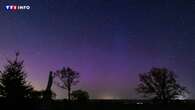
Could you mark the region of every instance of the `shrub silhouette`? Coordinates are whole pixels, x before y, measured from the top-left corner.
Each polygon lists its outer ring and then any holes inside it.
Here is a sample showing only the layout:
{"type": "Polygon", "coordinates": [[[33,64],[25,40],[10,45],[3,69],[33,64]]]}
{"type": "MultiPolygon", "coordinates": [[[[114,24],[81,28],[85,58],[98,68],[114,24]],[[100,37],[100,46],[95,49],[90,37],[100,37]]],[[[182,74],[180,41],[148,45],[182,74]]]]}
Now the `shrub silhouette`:
{"type": "Polygon", "coordinates": [[[87,91],[79,90],[74,90],[76,91],[72,91],[71,95],[71,99],[79,101],[85,101],[89,100],[89,95],[87,91]]]}
{"type": "Polygon", "coordinates": [[[144,97],[150,97],[154,99],[161,101],[159,102],[167,103],[172,100],[177,98],[182,95],[184,95],[187,91],[186,87],[184,87],[179,84],[178,83],[176,79],[177,79],[176,75],[171,71],[165,68],[152,68],[149,72],[140,74],[139,76],[141,83],[138,85],[137,92],[143,94],[144,97]]]}
{"type": "Polygon", "coordinates": [[[50,99],[46,99],[45,96],[48,95],[47,91],[48,92],[49,91],[43,90],[38,90],[40,91],[36,90],[33,90],[31,93],[31,97],[30,98],[34,100],[42,100],[43,98],[44,102],[45,102],[49,101],[54,98],[56,97],[56,96],[55,92],[51,91],[49,92],[52,92],[48,94],[50,95],[49,96],[51,95],[51,97],[48,98],[50,99]]]}

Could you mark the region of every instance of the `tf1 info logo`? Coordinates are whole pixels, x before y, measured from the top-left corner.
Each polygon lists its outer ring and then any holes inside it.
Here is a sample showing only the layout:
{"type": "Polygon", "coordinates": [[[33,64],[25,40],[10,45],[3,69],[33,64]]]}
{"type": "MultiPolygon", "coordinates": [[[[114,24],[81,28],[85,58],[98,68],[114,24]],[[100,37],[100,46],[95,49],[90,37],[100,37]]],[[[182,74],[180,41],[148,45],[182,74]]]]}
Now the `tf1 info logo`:
{"type": "Polygon", "coordinates": [[[17,11],[26,10],[30,10],[31,7],[28,5],[6,5],[5,8],[7,11],[17,11]]]}

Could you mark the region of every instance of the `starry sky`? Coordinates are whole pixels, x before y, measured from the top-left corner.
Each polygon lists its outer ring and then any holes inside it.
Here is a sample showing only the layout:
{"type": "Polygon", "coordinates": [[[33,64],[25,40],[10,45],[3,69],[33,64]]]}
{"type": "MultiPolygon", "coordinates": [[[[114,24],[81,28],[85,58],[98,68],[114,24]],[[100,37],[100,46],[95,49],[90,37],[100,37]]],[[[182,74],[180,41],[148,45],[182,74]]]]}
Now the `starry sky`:
{"type": "MultiPolygon", "coordinates": [[[[135,91],[138,81],[138,74],[149,71],[153,67],[165,67],[176,72],[179,82],[188,88],[190,92],[189,99],[195,98],[195,70],[195,0],[0,0],[0,64],[1,69],[6,62],[5,58],[13,58],[15,51],[20,51],[22,59],[25,61],[25,71],[28,72],[28,79],[34,87],[38,90],[44,89],[46,87],[48,76],[50,70],[54,71],[63,67],[69,66],[74,70],[80,73],[80,83],[72,89],[82,89],[87,90],[92,98],[105,99],[116,99],[139,98],[135,91]],[[30,5],[32,9],[28,10],[10,12],[6,11],[4,6],[8,4],[30,5]]],[[[54,85],[52,89],[57,93],[57,98],[64,98],[67,92],[59,88],[54,85]]]]}

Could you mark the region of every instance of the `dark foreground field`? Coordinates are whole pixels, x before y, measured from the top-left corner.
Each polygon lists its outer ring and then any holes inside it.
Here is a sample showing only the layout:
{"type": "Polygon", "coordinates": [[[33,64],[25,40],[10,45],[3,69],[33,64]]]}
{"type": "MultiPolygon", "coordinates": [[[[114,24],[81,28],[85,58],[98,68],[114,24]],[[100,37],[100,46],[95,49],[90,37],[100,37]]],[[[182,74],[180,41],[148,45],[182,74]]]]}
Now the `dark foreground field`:
{"type": "Polygon", "coordinates": [[[48,104],[39,103],[39,102],[30,103],[27,101],[22,103],[18,103],[16,102],[11,104],[7,104],[2,102],[0,106],[0,110],[6,110],[12,108],[12,110],[16,109],[35,110],[195,110],[195,105],[194,101],[187,101],[177,102],[169,104],[153,104],[149,102],[139,101],[120,100],[90,100],[92,101],[84,102],[73,102],[69,103],[64,101],[53,101],[48,104]]]}

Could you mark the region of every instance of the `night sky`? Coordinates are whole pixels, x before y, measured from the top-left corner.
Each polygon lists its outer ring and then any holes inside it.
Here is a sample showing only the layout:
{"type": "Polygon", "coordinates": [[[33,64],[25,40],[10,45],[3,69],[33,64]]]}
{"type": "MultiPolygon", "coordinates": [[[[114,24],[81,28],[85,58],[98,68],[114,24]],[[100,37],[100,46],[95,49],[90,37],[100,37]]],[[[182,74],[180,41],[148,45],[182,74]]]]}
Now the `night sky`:
{"type": "MultiPolygon", "coordinates": [[[[80,83],[73,89],[82,89],[87,90],[90,94],[91,98],[116,99],[122,98],[125,99],[130,98],[134,99],[140,97],[135,93],[135,89],[138,83],[138,74],[149,71],[152,67],[166,67],[175,72],[179,78],[179,82],[188,88],[191,93],[188,98],[195,98],[195,29],[195,0],[0,0],[0,64],[1,69],[7,60],[4,59],[13,57],[15,52],[19,50],[22,58],[25,62],[25,69],[28,74],[28,79],[36,89],[40,90],[46,87],[49,71],[60,69],[64,66],[68,66],[81,74],[80,83]],[[27,10],[12,12],[6,11],[4,5],[13,4],[31,5],[31,9],[27,10]]],[[[53,89],[57,94],[57,98],[64,98],[66,92],[54,85],[53,89]]]]}

